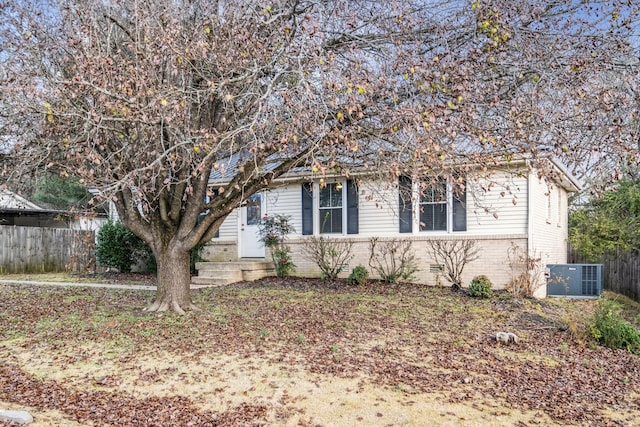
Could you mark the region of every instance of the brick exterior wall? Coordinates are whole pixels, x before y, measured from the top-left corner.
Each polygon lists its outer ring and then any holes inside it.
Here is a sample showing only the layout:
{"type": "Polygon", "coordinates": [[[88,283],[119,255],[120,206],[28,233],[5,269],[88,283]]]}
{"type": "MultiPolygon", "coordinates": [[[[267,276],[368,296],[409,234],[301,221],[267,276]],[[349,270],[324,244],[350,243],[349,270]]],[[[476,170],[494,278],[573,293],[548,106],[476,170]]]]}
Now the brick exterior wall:
{"type": "MultiPolygon", "coordinates": [[[[526,250],[527,244],[527,238],[523,235],[508,235],[504,236],[480,236],[463,238],[475,240],[479,249],[478,259],[466,265],[462,277],[465,288],[475,276],[483,274],[491,280],[495,289],[505,289],[512,281],[513,276],[522,272],[523,265],[516,265],[512,268],[509,256],[510,248],[517,246],[526,250]]],[[[429,238],[420,236],[412,236],[412,247],[419,271],[414,274],[414,282],[430,285],[438,285],[449,286],[450,284],[441,272],[434,271],[435,263],[431,254],[429,238]]],[[[303,257],[301,250],[305,243],[305,239],[291,240],[288,243],[292,250],[292,257],[296,267],[296,275],[311,277],[317,277],[321,274],[317,266],[303,257]]],[[[353,268],[358,265],[362,265],[369,271],[370,277],[377,278],[369,265],[370,252],[369,247],[369,239],[359,238],[353,238],[354,243],[353,250],[354,257],[340,277],[347,277],[353,268]]],[[[446,240],[457,240],[461,237],[453,237],[446,240]]]]}

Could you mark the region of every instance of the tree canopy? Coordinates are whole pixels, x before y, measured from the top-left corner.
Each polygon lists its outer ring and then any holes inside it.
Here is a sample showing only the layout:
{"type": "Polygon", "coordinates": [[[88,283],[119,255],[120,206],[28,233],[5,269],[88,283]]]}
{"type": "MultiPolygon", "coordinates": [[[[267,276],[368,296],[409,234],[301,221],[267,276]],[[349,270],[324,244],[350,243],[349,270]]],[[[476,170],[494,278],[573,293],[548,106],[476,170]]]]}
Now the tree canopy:
{"type": "Polygon", "coordinates": [[[78,183],[79,179],[75,176],[61,177],[59,175],[51,173],[45,173],[40,178],[36,184],[32,199],[44,207],[61,210],[82,209],[91,198],[86,188],[78,183]]]}
{"type": "Polygon", "coordinates": [[[570,215],[570,240],[573,247],[585,262],[600,262],[603,255],[615,254],[618,250],[623,252],[640,250],[640,181],[624,180],[617,183],[615,187],[592,199],[582,206],[577,207],[570,215]]]}
{"type": "Polygon", "coordinates": [[[158,262],[158,298],[152,309],[192,308],[188,290],[188,250],[211,238],[227,215],[244,200],[296,166],[306,165],[312,174],[340,173],[349,176],[356,168],[394,179],[399,175],[446,174],[476,165],[491,165],[524,154],[534,162],[549,154],[560,156],[578,174],[601,168],[614,176],[619,164],[638,161],[636,8],[622,1],[469,1],[277,0],[273,2],[209,0],[27,0],[0,3],[1,50],[0,119],[2,142],[11,155],[4,163],[3,174],[8,181],[41,165],[62,176],[77,175],[81,184],[96,190],[100,199],[113,201],[124,224],[151,246],[158,262]],[[214,189],[208,186],[211,174],[223,177],[224,185],[214,189]]]}

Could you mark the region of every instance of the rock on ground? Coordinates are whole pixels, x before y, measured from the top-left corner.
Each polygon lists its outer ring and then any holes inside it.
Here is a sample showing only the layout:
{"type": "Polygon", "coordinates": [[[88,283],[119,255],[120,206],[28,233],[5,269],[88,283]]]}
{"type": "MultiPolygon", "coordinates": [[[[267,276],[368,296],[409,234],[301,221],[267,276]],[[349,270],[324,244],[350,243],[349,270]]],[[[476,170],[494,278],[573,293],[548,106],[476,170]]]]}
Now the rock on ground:
{"type": "Polygon", "coordinates": [[[20,425],[24,425],[33,422],[33,417],[29,412],[20,410],[0,410],[0,421],[2,421],[20,425]]]}

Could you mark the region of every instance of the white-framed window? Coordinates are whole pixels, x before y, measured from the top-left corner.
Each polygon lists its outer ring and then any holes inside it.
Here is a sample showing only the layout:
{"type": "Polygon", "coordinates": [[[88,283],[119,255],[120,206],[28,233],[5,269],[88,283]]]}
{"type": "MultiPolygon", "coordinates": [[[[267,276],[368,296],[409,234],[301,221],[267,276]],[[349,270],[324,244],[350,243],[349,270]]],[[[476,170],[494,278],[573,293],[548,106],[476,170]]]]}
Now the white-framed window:
{"type": "Polygon", "coordinates": [[[337,179],[332,181],[322,182],[308,182],[302,184],[302,235],[323,234],[358,234],[358,193],[357,186],[353,180],[337,179]]]}
{"type": "Polygon", "coordinates": [[[466,188],[456,191],[448,180],[442,179],[420,182],[413,181],[408,177],[399,177],[399,207],[400,233],[429,232],[453,232],[466,231],[466,188]]]}
{"type": "Polygon", "coordinates": [[[319,222],[318,226],[319,234],[343,234],[343,224],[347,221],[343,218],[347,212],[343,208],[346,204],[346,191],[343,190],[345,186],[342,181],[319,184],[318,196],[318,218],[319,222]]]}
{"type": "Polygon", "coordinates": [[[444,180],[440,180],[426,187],[421,193],[419,198],[418,215],[419,219],[418,228],[419,231],[447,231],[448,227],[448,208],[449,204],[448,199],[447,182],[444,180]]]}

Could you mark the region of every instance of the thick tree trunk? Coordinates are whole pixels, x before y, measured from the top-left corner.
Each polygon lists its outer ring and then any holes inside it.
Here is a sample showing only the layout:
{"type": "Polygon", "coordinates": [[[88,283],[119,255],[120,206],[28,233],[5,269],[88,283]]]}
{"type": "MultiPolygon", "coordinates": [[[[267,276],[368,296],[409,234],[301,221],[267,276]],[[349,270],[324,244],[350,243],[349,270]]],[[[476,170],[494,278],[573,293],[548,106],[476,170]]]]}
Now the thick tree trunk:
{"type": "Polygon", "coordinates": [[[148,307],[144,310],[151,311],[166,311],[168,310],[183,314],[187,310],[197,310],[197,308],[192,302],[190,294],[190,256],[189,251],[169,246],[156,252],[157,271],[157,289],[155,301],[148,307]]]}

